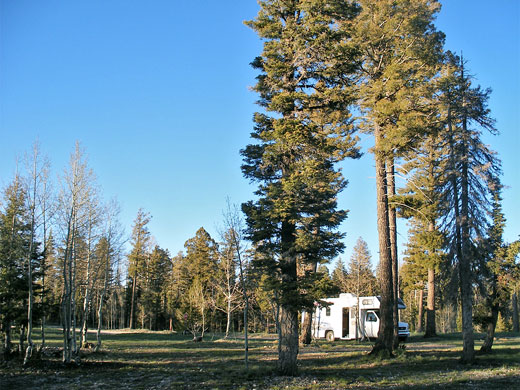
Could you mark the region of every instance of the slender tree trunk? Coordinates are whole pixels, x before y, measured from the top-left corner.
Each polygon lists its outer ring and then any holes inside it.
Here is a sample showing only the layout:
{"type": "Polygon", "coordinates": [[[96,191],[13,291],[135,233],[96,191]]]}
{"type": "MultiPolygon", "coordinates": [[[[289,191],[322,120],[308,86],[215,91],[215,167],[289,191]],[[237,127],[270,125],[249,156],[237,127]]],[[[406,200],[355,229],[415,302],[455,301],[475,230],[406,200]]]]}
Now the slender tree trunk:
{"type": "Polygon", "coordinates": [[[132,279],[132,289],[131,302],[130,311],[129,328],[134,330],[135,326],[134,322],[135,312],[135,301],[136,287],[137,281],[136,283],[137,276],[137,272],[136,270],[132,279]]]}
{"type": "Polygon", "coordinates": [[[92,281],[92,258],[91,253],[92,231],[92,210],[89,206],[88,234],[87,243],[87,271],[85,287],[85,293],[83,305],[83,314],[81,330],[81,338],[80,347],[86,347],[88,340],[88,318],[90,314],[91,302],[92,286],[96,283],[92,281]]]}
{"type": "Polygon", "coordinates": [[[378,228],[381,278],[380,282],[381,286],[380,326],[377,340],[370,354],[380,354],[392,356],[394,334],[393,325],[393,296],[394,292],[393,287],[391,248],[390,237],[388,204],[385,159],[380,149],[383,138],[380,127],[376,124],[374,128],[375,146],[376,190],[377,196],[377,224],[378,228]]]}
{"type": "Polygon", "coordinates": [[[423,305],[424,299],[424,290],[422,287],[419,291],[418,313],[418,321],[417,332],[423,332],[423,327],[424,319],[423,321],[424,313],[424,303],[423,305]]]}
{"type": "MultiPolygon", "coordinates": [[[[459,173],[455,164],[455,157],[451,112],[451,108],[448,106],[448,125],[450,136],[450,145],[451,183],[453,194],[453,202],[456,224],[455,230],[456,248],[456,255],[459,262],[459,281],[461,302],[462,320],[463,349],[461,360],[462,363],[472,363],[474,360],[474,347],[472,314],[471,266],[469,256],[469,244],[468,207],[468,167],[465,158],[467,154],[466,146],[466,142],[463,141],[463,153],[464,158],[460,175],[461,180],[460,187],[460,200],[461,204],[459,209],[459,187],[457,183],[457,176],[459,173]]],[[[464,138],[467,136],[466,119],[463,117],[463,126],[464,138]]]]}
{"type": "Polygon", "coordinates": [[[82,320],[81,333],[80,337],[81,337],[80,347],[86,347],[88,340],[88,318],[90,310],[91,305],[90,300],[91,302],[91,290],[89,286],[91,274],[90,276],[90,261],[88,261],[87,272],[87,278],[85,290],[85,295],[83,305],[83,315],[82,320]]]}
{"type": "Polygon", "coordinates": [[[63,339],[64,344],[63,351],[63,362],[67,364],[71,361],[70,345],[71,343],[70,336],[71,326],[70,322],[71,316],[71,290],[70,286],[71,282],[70,272],[71,264],[71,256],[74,226],[73,224],[74,214],[73,208],[71,205],[71,212],[69,218],[68,229],[66,241],[62,274],[63,280],[62,311],[63,339]]]}
{"type": "MultiPolygon", "coordinates": [[[[473,325],[472,318],[473,301],[472,284],[472,275],[470,257],[469,207],[469,175],[468,170],[469,170],[467,158],[468,153],[469,133],[467,129],[467,122],[466,113],[464,113],[462,124],[463,130],[463,156],[461,178],[461,211],[460,226],[462,242],[462,255],[459,262],[459,271],[462,307],[462,320],[463,350],[461,360],[462,363],[473,363],[475,354],[474,347],[473,325]]],[[[462,79],[464,79],[464,72],[462,68],[462,79]]],[[[463,101],[463,106],[465,109],[465,101],[463,101]]]]}
{"type": "MultiPolygon", "coordinates": [[[[394,337],[393,344],[393,349],[396,350],[399,344],[398,325],[399,318],[398,305],[399,292],[398,285],[398,261],[397,238],[397,220],[396,211],[393,206],[389,205],[388,212],[389,210],[389,227],[391,251],[392,269],[393,295],[393,327],[394,325],[393,333],[394,337]]],[[[386,172],[387,170],[387,179],[388,199],[396,195],[395,185],[395,177],[394,158],[389,158],[387,161],[386,172]]]]}
{"type": "Polygon", "coordinates": [[[107,252],[105,266],[104,285],[99,299],[98,314],[98,323],[96,335],[96,341],[95,352],[98,352],[100,350],[102,342],[101,339],[101,332],[103,315],[103,310],[104,298],[108,288],[109,273],[110,263],[110,243],[107,248],[107,252]]]}
{"type": "Polygon", "coordinates": [[[426,338],[431,337],[435,337],[436,335],[435,305],[435,270],[432,268],[428,268],[428,288],[426,316],[426,329],[424,337],[426,338]]]}
{"type": "Polygon", "coordinates": [[[46,283],[45,285],[46,266],[47,254],[48,250],[47,245],[47,206],[46,202],[47,186],[47,182],[45,179],[44,184],[43,192],[44,194],[42,202],[42,212],[43,234],[43,244],[44,244],[42,260],[41,265],[42,278],[41,295],[41,304],[43,312],[41,318],[41,341],[40,350],[44,350],[46,342],[45,335],[46,310],[45,305],[45,291],[46,283]]]}
{"type": "Polygon", "coordinates": [[[5,360],[8,360],[10,356],[12,348],[11,331],[11,321],[7,320],[2,324],[4,328],[4,352],[3,350],[5,360]]]}
{"type": "MultiPolygon", "coordinates": [[[[302,344],[307,345],[311,344],[312,338],[312,322],[313,312],[312,308],[308,308],[304,313],[304,318],[303,322],[300,340],[302,344]]],[[[315,274],[317,270],[317,262],[313,262],[308,265],[310,270],[315,274]]]]}
{"type": "Polygon", "coordinates": [[[34,215],[33,218],[33,227],[31,230],[31,240],[28,259],[28,301],[27,330],[27,347],[24,358],[23,365],[26,365],[29,361],[32,355],[33,349],[32,333],[33,325],[33,309],[34,303],[33,284],[32,261],[32,256],[34,236],[34,215]]]}
{"type": "Polygon", "coordinates": [[[499,307],[497,304],[493,304],[491,308],[491,316],[487,319],[486,328],[486,335],[483,344],[480,349],[479,354],[490,354],[492,350],[497,322],[498,318],[499,311],[499,307]]]}
{"type": "Polygon", "coordinates": [[[513,332],[519,333],[518,332],[520,331],[519,320],[518,301],[516,289],[515,291],[512,295],[512,312],[513,328],[513,332]]]}
{"type": "Polygon", "coordinates": [[[77,343],[76,326],[77,328],[76,317],[76,285],[77,263],[77,258],[75,242],[72,248],[72,263],[70,268],[71,274],[71,327],[72,345],[71,349],[73,354],[74,359],[77,360],[79,353],[79,349],[77,343]]]}
{"type": "MultiPolygon", "coordinates": [[[[243,296],[245,305],[244,306],[243,318],[244,324],[244,347],[245,355],[244,357],[246,370],[248,370],[249,365],[248,352],[248,321],[249,303],[246,284],[245,279],[242,260],[240,251],[239,246],[236,246],[237,253],[239,264],[240,278],[242,286],[243,296]]],[[[235,239],[235,245],[241,244],[235,239]]]]}
{"type": "Polygon", "coordinates": [[[25,351],[25,337],[26,337],[25,333],[26,329],[26,325],[24,324],[23,323],[20,327],[20,334],[19,341],[18,352],[19,354],[23,354],[25,351]]]}
{"type": "Polygon", "coordinates": [[[225,338],[228,338],[229,333],[230,329],[231,321],[231,298],[229,298],[227,302],[226,319],[226,325],[225,338]]]}

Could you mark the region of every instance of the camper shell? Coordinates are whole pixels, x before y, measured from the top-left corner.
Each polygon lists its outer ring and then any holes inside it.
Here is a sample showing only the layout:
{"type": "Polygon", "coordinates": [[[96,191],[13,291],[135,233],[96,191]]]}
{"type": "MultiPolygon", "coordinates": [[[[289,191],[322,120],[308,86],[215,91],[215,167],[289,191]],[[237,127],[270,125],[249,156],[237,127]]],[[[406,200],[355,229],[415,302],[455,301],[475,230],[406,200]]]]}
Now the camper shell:
{"type": "MultiPolygon", "coordinates": [[[[313,314],[312,329],[312,334],[314,338],[325,338],[330,341],[337,339],[347,340],[377,338],[379,330],[380,321],[379,312],[381,301],[380,297],[376,296],[358,297],[350,293],[343,293],[335,298],[325,298],[319,303],[315,303],[315,310],[313,314]]],[[[399,339],[404,342],[410,335],[408,323],[398,322],[398,329],[399,339]]],[[[401,309],[407,308],[404,303],[399,297],[398,304],[398,308],[401,309]]]]}

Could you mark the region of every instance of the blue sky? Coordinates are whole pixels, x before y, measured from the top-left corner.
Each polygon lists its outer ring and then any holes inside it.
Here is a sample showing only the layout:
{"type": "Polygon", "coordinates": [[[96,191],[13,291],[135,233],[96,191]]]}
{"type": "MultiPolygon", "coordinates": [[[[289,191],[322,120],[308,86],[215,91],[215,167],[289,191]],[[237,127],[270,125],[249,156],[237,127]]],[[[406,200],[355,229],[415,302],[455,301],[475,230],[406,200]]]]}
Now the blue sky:
{"type": "MultiPolygon", "coordinates": [[[[54,175],[63,171],[77,139],[84,147],[106,198],[117,197],[122,205],[122,221],[128,232],[140,206],[153,215],[150,229],[160,245],[175,253],[183,249],[184,243],[203,225],[215,238],[228,195],[235,204],[251,199],[254,188],[241,175],[239,150],[249,142],[256,97],[249,89],[256,75],[248,63],[261,52],[261,41],[242,22],[255,17],[258,7],[254,0],[226,1],[52,1],[0,0],[0,186],[4,187],[12,178],[16,162],[38,137],[44,152],[50,156],[54,175]]],[[[507,219],[506,240],[513,241],[520,233],[519,190],[520,110],[520,26],[520,1],[502,0],[491,4],[486,1],[445,1],[437,22],[438,28],[446,33],[446,48],[462,53],[479,84],[493,89],[490,106],[501,135],[485,139],[503,160],[503,182],[509,186],[504,192],[504,209],[507,219]]],[[[340,206],[351,211],[341,229],[347,233],[345,258],[349,258],[356,239],[361,235],[368,242],[373,257],[377,257],[374,168],[371,154],[366,154],[361,160],[344,162],[343,171],[350,183],[340,197],[340,206]]],[[[406,226],[401,223],[400,242],[406,239],[406,226]]]]}

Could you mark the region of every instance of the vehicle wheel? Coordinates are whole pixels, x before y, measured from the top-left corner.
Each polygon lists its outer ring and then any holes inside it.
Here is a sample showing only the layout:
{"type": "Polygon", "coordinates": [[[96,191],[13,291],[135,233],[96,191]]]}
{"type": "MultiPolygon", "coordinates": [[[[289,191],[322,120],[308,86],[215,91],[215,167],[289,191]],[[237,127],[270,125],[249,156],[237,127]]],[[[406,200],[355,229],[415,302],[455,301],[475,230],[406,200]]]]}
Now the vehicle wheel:
{"type": "Polygon", "coordinates": [[[335,340],[333,331],[327,331],[325,335],[326,340],[330,342],[333,342],[335,340]]]}

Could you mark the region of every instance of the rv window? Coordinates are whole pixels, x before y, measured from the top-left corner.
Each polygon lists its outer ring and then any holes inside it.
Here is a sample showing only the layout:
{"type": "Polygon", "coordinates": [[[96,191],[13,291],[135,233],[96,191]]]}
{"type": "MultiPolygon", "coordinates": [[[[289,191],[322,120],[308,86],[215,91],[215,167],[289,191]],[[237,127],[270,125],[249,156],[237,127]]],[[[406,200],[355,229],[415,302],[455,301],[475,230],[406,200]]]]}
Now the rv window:
{"type": "Polygon", "coordinates": [[[376,313],[370,312],[368,312],[366,316],[366,321],[369,322],[377,322],[377,318],[375,314],[376,313]]]}
{"type": "Polygon", "coordinates": [[[326,307],[326,316],[330,316],[331,311],[330,308],[331,307],[326,307]]]}

